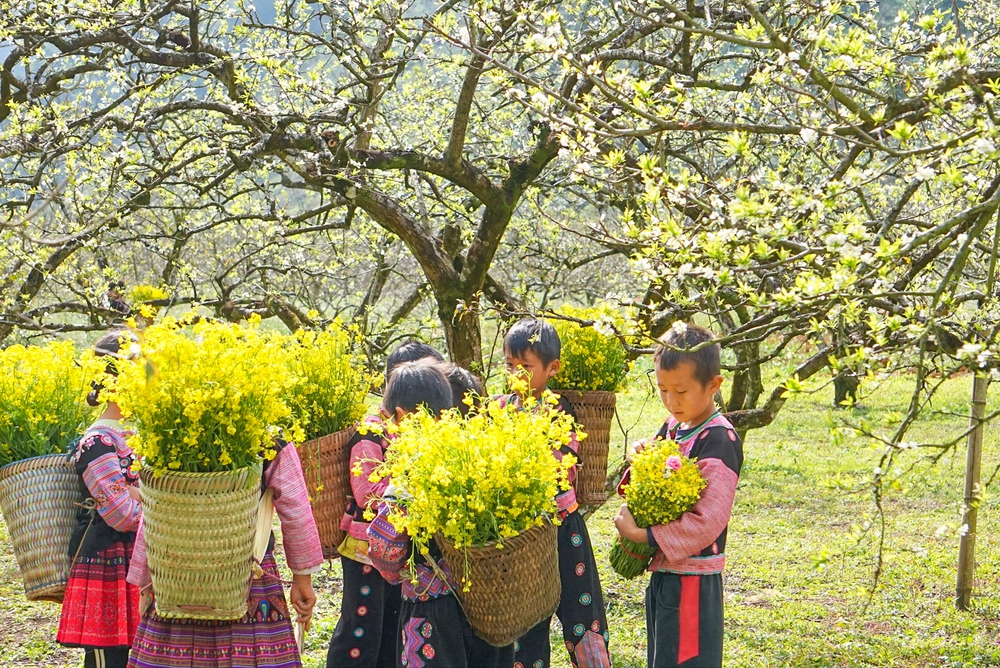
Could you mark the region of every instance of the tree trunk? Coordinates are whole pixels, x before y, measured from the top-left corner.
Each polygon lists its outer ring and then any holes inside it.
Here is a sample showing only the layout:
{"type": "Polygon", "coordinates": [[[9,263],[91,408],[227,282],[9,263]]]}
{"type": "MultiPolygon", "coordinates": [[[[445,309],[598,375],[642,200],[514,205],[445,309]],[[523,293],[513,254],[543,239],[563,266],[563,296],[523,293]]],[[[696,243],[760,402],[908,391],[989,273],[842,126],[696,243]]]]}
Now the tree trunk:
{"type": "Polygon", "coordinates": [[[435,293],[438,309],[438,314],[443,327],[451,361],[481,376],[484,371],[482,363],[482,348],[478,300],[474,295],[464,299],[453,294],[442,295],[435,293]]]}

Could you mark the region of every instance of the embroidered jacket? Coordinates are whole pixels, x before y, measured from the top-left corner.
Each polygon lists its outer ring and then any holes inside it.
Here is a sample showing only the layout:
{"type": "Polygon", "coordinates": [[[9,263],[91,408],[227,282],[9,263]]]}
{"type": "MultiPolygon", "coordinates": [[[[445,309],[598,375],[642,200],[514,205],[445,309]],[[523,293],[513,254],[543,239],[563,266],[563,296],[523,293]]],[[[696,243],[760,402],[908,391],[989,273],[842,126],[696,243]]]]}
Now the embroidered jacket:
{"type": "MultiPolygon", "coordinates": [[[[274,492],[273,503],[281,525],[282,543],[289,569],[296,575],[317,573],[321,569],[324,560],[316,526],[309,501],[308,493],[300,461],[295,446],[289,443],[280,448],[274,459],[265,463],[264,484],[274,492]]],[[[143,529],[140,522],[127,581],[142,588],[151,584],[143,529]]]]}
{"type": "Polygon", "coordinates": [[[412,572],[408,562],[412,547],[412,541],[405,531],[398,531],[389,520],[388,516],[393,507],[387,501],[379,504],[378,513],[369,526],[367,533],[369,544],[368,555],[372,564],[390,585],[401,584],[402,596],[411,601],[424,601],[449,594],[456,585],[454,579],[435,544],[430,544],[430,554],[417,558],[416,572],[412,572]],[[443,581],[425,559],[434,559],[440,572],[446,577],[443,581]]]}
{"type": "Polygon", "coordinates": [[[93,498],[96,505],[96,513],[78,508],[76,527],[70,541],[69,554],[90,557],[107,548],[114,542],[131,542],[139,525],[141,513],[140,502],[129,495],[128,488],[138,486],[138,475],[131,470],[135,456],[125,440],[132,432],[124,428],[118,420],[97,420],[87,429],[71,456],[80,479],[81,494],[85,498],[93,498]]]}
{"type": "MultiPolygon", "coordinates": [[[[718,415],[710,421],[688,442],[681,446],[682,455],[697,458],[697,465],[708,484],[693,507],[676,520],[667,524],[650,527],[647,531],[650,542],[658,548],[648,570],[691,575],[722,573],[724,567],[727,530],[743,459],[742,444],[734,428],[725,417],[718,415]]],[[[678,423],[671,416],[657,433],[657,438],[675,438],[678,423]]]]}
{"type": "Polygon", "coordinates": [[[389,440],[383,431],[384,416],[367,416],[362,425],[368,429],[367,434],[357,433],[351,439],[349,465],[351,485],[353,496],[349,501],[340,527],[351,537],[361,541],[368,541],[367,532],[369,523],[364,517],[365,510],[374,510],[390,482],[387,478],[373,484],[369,479],[370,475],[384,459],[389,440]],[[360,464],[361,475],[354,475],[353,470],[360,464]]]}
{"type": "MultiPolygon", "coordinates": [[[[553,454],[557,460],[561,461],[566,454],[573,454],[577,460],[577,464],[567,472],[569,482],[574,487],[557,495],[556,500],[560,518],[564,518],[569,514],[577,510],[579,506],[575,490],[575,483],[582,464],[579,453],[580,444],[575,431],[572,431],[570,443],[558,449],[553,449],[553,454]]],[[[494,401],[503,406],[512,404],[521,407],[521,400],[519,395],[513,393],[494,397],[494,401]]],[[[576,424],[577,417],[569,401],[560,395],[557,409],[571,416],[576,424]]]]}

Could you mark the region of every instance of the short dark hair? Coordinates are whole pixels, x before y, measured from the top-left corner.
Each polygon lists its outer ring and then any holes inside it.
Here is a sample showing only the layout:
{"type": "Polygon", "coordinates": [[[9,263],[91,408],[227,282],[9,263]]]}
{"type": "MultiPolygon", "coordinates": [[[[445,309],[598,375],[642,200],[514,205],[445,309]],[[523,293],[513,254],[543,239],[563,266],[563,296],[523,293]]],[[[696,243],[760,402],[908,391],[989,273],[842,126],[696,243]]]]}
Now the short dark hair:
{"type": "Polygon", "coordinates": [[[478,378],[469,371],[455,364],[450,364],[447,369],[447,377],[450,384],[453,397],[453,407],[458,408],[463,416],[467,416],[471,407],[463,402],[467,395],[471,394],[473,399],[473,405],[477,406],[481,404],[483,389],[482,385],[478,378]]]}
{"type": "Polygon", "coordinates": [[[504,353],[515,357],[523,358],[526,352],[530,351],[538,357],[544,366],[560,358],[561,350],[561,344],[558,334],[552,324],[542,319],[531,317],[526,317],[514,324],[508,331],[504,339],[504,353]]]}
{"type": "Polygon", "coordinates": [[[424,359],[431,359],[440,362],[445,362],[444,358],[441,353],[431,346],[427,344],[413,339],[410,339],[399,344],[386,358],[385,375],[387,380],[396,366],[406,362],[412,362],[424,359]]]}
{"type": "Polygon", "coordinates": [[[687,351],[707,342],[714,341],[715,337],[711,331],[698,325],[680,322],[675,324],[670,330],[659,339],[660,343],[654,353],[654,361],[660,369],[667,371],[673,370],[683,362],[692,362],[695,368],[694,373],[697,380],[704,386],[721,374],[721,349],[718,344],[706,345],[693,352],[687,351]]]}
{"type": "Polygon", "coordinates": [[[446,367],[441,362],[422,360],[400,363],[394,368],[389,377],[383,399],[383,407],[390,415],[394,415],[398,407],[413,413],[421,406],[426,407],[432,414],[438,414],[453,407],[452,391],[446,372],[446,367]]]}

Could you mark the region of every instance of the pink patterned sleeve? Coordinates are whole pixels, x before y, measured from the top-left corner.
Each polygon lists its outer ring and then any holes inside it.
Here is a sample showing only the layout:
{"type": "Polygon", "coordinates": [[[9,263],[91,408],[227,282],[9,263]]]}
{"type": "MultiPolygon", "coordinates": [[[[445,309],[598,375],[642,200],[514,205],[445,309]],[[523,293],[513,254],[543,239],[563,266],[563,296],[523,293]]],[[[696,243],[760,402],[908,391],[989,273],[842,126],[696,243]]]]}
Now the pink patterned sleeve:
{"type": "Polygon", "coordinates": [[[143,523],[141,519],[140,520],[127,576],[127,581],[141,589],[151,584],[151,575],[148,566],[144,536],[143,523]]]}
{"type": "Polygon", "coordinates": [[[82,474],[83,480],[95,501],[97,511],[110,527],[122,533],[134,532],[138,528],[141,512],[140,502],[128,494],[129,485],[122,473],[120,459],[115,453],[102,454],[88,463],[82,474]]]}
{"type": "Polygon", "coordinates": [[[294,445],[290,443],[281,449],[267,469],[267,487],[273,490],[274,506],[280,521],[284,549],[289,568],[295,574],[303,575],[318,572],[323,564],[322,550],[308,495],[300,460],[294,445]]]}
{"type": "Polygon", "coordinates": [[[370,475],[384,460],[381,446],[376,442],[365,439],[355,444],[351,451],[350,463],[351,471],[351,485],[354,498],[358,505],[372,510],[376,508],[390,482],[388,477],[374,483],[370,481],[370,475]],[[359,463],[361,468],[361,475],[354,475],[353,471],[359,463]]]}
{"type": "Polygon", "coordinates": [[[654,525],[650,530],[659,548],[663,553],[667,561],[679,561],[698,554],[714,542],[729,523],[738,481],[738,475],[721,460],[716,458],[698,460],[697,465],[708,484],[693,507],[678,519],[665,525],[654,525]]]}

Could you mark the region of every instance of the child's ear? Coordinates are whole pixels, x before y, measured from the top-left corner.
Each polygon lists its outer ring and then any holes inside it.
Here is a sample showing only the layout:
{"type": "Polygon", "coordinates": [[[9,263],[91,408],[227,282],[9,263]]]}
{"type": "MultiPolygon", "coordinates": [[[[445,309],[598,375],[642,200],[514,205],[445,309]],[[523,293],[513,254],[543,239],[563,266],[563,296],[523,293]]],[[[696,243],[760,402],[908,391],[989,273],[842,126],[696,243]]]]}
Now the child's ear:
{"type": "Polygon", "coordinates": [[[555,359],[550,363],[548,371],[549,377],[553,377],[558,374],[561,368],[561,363],[559,359],[555,359]]]}
{"type": "Polygon", "coordinates": [[[405,409],[399,406],[395,407],[395,421],[398,423],[408,413],[405,409]]]}
{"type": "Polygon", "coordinates": [[[711,380],[708,386],[708,390],[709,389],[713,395],[718,392],[722,385],[724,381],[724,376],[718,375],[711,380]]]}

